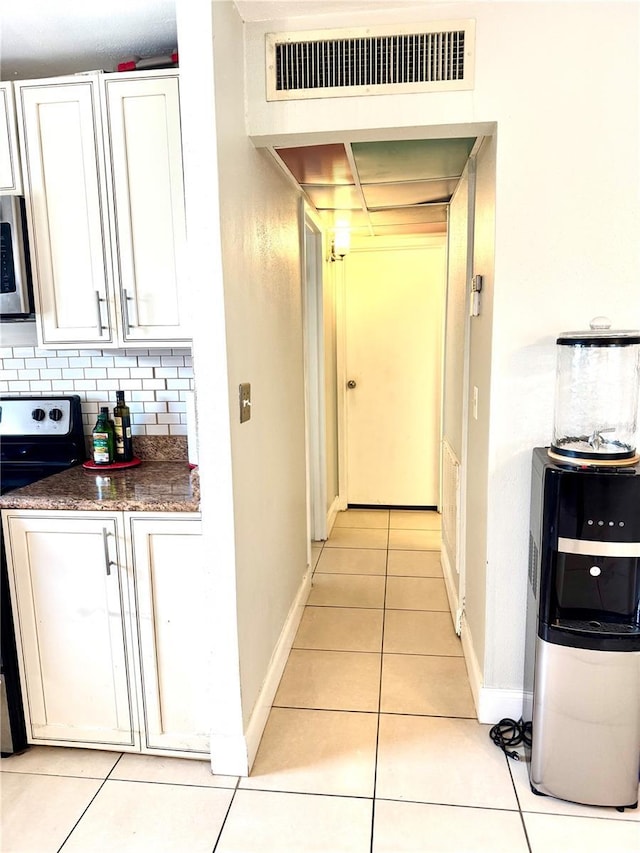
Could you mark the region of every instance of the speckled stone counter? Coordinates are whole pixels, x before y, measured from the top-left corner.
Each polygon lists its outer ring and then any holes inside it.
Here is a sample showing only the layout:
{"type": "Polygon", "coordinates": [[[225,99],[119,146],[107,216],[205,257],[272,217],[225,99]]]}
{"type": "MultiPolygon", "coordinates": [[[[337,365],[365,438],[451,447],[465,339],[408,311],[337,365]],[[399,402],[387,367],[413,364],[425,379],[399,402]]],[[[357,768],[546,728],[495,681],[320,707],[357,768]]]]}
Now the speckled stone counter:
{"type": "Polygon", "coordinates": [[[80,465],[32,484],[0,496],[0,509],[14,508],[48,510],[187,512],[199,511],[200,492],[198,470],[190,468],[187,462],[143,461],[141,465],[132,468],[109,471],[86,470],[80,465]]]}

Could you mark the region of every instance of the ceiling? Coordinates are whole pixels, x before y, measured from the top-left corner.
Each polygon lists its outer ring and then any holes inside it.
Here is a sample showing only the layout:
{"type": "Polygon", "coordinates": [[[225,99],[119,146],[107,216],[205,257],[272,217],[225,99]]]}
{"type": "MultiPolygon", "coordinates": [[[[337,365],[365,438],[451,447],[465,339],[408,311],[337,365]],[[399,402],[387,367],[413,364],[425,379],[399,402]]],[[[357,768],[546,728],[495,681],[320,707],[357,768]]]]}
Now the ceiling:
{"type": "Polygon", "coordinates": [[[26,79],[98,69],[114,70],[118,63],[134,56],[140,57],[164,55],[174,50],[177,44],[175,0],[72,0],[1,0],[0,5],[0,80],[26,79]]]}
{"type": "Polygon", "coordinates": [[[304,192],[310,202],[321,214],[328,228],[339,230],[347,228],[355,235],[378,236],[444,233],[446,229],[448,204],[461,176],[475,142],[475,138],[453,138],[341,143],[290,148],[276,148],[273,153],[304,192]]]}
{"type": "MultiPolygon", "coordinates": [[[[371,235],[440,233],[446,229],[446,207],[474,143],[474,138],[337,144],[277,149],[273,153],[291,178],[297,182],[331,228],[339,221],[347,221],[354,234],[371,235]]],[[[173,52],[177,45],[175,0],[109,0],[109,4],[89,0],[3,0],[0,12],[0,80],[29,79],[96,69],[114,70],[119,62],[134,57],[158,56],[173,52]]],[[[236,0],[235,4],[244,21],[266,20],[316,14],[339,16],[340,11],[360,9],[373,10],[416,6],[416,0],[329,0],[236,0]]]]}

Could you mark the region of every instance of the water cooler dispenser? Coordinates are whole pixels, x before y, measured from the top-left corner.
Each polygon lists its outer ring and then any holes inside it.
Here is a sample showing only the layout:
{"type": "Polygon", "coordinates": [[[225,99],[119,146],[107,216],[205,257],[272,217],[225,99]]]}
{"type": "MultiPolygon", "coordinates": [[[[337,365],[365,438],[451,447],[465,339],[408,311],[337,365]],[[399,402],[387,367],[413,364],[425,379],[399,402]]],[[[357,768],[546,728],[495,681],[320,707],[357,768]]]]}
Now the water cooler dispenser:
{"type": "Polygon", "coordinates": [[[593,328],[588,332],[566,334],[558,338],[559,354],[554,439],[550,448],[536,448],[533,453],[523,720],[532,724],[532,742],[528,750],[530,786],[535,793],[584,804],[636,808],[640,767],[640,467],[634,446],[640,378],[640,332],[615,332],[593,328]]]}

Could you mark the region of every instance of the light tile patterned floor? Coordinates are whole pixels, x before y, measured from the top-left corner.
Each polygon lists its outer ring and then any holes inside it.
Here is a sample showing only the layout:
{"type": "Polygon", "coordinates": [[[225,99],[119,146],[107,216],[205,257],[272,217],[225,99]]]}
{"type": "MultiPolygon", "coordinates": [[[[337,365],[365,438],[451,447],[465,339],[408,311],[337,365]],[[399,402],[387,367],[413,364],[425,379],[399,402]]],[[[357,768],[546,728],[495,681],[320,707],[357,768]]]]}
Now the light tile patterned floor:
{"type": "Polygon", "coordinates": [[[314,547],[314,585],[249,779],[210,775],[208,763],[95,751],[39,747],[1,762],[2,853],[75,853],[173,851],[180,853],[449,853],[637,853],[640,849],[640,813],[574,805],[530,793],[526,764],[510,761],[489,741],[488,728],[476,722],[460,641],[453,632],[439,559],[439,518],[436,513],[355,510],[340,514],[329,542],[314,547]]]}

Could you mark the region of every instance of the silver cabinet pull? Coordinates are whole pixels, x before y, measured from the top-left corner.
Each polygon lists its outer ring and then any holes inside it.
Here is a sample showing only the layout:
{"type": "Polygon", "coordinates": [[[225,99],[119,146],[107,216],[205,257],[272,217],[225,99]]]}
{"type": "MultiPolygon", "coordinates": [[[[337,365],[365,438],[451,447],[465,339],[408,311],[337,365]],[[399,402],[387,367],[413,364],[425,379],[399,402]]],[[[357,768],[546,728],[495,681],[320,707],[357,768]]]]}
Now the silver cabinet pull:
{"type": "Polygon", "coordinates": [[[102,324],[101,302],[106,300],[102,299],[98,290],[95,291],[96,301],[96,307],[97,327],[100,335],[105,328],[102,324]]]}
{"type": "Polygon", "coordinates": [[[127,333],[130,328],[134,328],[138,325],[137,308],[137,304],[135,298],[129,295],[128,289],[123,289],[124,303],[124,316],[127,333]],[[135,322],[132,322],[130,316],[129,303],[132,302],[135,309],[135,322]]]}
{"type": "Polygon", "coordinates": [[[104,552],[105,563],[106,573],[109,577],[111,573],[111,567],[114,563],[110,560],[108,540],[109,533],[106,527],[103,527],[102,531],[104,552]]]}

